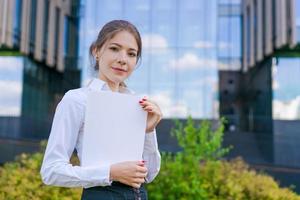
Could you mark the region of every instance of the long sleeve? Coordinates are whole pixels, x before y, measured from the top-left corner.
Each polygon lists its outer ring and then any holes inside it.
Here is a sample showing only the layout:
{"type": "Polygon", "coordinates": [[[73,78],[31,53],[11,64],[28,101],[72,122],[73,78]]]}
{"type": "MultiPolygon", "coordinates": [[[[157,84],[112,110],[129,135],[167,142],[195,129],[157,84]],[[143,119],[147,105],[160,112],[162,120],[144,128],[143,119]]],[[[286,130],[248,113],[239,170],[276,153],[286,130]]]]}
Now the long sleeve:
{"type": "Polygon", "coordinates": [[[70,157],[74,150],[77,140],[80,128],[83,122],[85,106],[78,100],[77,93],[68,91],[57,107],[53,121],[52,127],[44,157],[43,163],[40,172],[44,183],[48,185],[52,185],[68,187],[89,187],[110,185],[109,174],[110,166],[105,166],[91,167],[72,166],[70,163],[70,157]]]}
{"type": "Polygon", "coordinates": [[[155,129],[153,132],[147,133],[146,132],[145,139],[143,155],[143,159],[146,161],[146,165],[148,169],[148,173],[146,178],[146,182],[148,183],[154,180],[154,179],[157,175],[159,173],[161,161],[161,157],[158,148],[156,133],[155,129]]]}

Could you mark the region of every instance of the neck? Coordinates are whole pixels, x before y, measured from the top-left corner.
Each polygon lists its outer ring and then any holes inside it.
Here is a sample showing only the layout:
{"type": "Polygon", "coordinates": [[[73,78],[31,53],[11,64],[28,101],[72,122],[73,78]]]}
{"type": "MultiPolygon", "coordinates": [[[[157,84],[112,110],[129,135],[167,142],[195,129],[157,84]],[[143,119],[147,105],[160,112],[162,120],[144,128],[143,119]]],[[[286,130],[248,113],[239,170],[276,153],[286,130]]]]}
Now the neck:
{"type": "Polygon", "coordinates": [[[111,90],[114,92],[118,92],[119,90],[120,85],[121,84],[117,83],[106,81],[106,82],[111,90]]]}
{"type": "Polygon", "coordinates": [[[104,77],[100,75],[99,78],[101,80],[105,82],[106,82],[109,87],[111,91],[116,92],[118,92],[120,88],[120,83],[118,83],[111,81],[104,77]]]}

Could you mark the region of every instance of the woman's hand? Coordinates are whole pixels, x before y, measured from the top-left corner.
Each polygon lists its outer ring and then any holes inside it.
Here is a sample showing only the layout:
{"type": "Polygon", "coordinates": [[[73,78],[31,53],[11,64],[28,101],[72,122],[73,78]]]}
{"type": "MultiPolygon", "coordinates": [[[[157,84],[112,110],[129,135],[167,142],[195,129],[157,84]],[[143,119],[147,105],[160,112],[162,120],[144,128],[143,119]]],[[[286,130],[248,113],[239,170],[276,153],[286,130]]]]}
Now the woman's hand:
{"type": "Polygon", "coordinates": [[[110,180],[115,181],[117,181],[135,188],[140,188],[141,184],[145,182],[145,178],[147,174],[147,169],[143,161],[127,161],[129,162],[124,162],[118,163],[111,165],[110,170],[110,180]]]}
{"type": "Polygon", "coordinates": [[[147,121],[146,133],[152,132],[160,121],[162,117],[162,113],[158,105],[154,102],[148,99],[144,98],[138,102],[140,103],[140,104],[144,110],[148,112],[147,121]]]}

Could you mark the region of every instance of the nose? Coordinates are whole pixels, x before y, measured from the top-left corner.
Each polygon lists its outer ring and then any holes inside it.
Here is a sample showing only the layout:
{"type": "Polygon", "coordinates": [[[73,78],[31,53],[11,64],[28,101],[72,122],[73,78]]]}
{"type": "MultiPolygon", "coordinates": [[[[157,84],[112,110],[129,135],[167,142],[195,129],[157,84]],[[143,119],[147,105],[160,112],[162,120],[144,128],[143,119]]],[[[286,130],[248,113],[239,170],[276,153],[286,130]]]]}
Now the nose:
{"type": "Polygon", "coordinates": [[[126,52],[121,51],[121,53],[120,51],[117,58],[117,62],[122,65],[125,65],[127,62],[126,52]]]}

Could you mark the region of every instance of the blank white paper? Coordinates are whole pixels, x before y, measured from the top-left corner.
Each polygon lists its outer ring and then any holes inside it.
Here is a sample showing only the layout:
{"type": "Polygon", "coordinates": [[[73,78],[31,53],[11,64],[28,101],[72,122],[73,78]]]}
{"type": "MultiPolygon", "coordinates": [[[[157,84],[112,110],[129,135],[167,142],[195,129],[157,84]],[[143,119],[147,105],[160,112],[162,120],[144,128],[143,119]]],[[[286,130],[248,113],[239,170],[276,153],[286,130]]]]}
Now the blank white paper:
{"type": "Polygon", "coordinates": [[[99,92],[90,92],[88,96],[85,118],[82,153],[81,166],[99,166],[103,164],[111,164],[126,161],[134,161],[141,160],[143,151],[144,144],[147,114],[141,107],[139,103],[140,98],[142,97],[134,95],[117,93],[109,91],[103,91],[99,92]]]}

